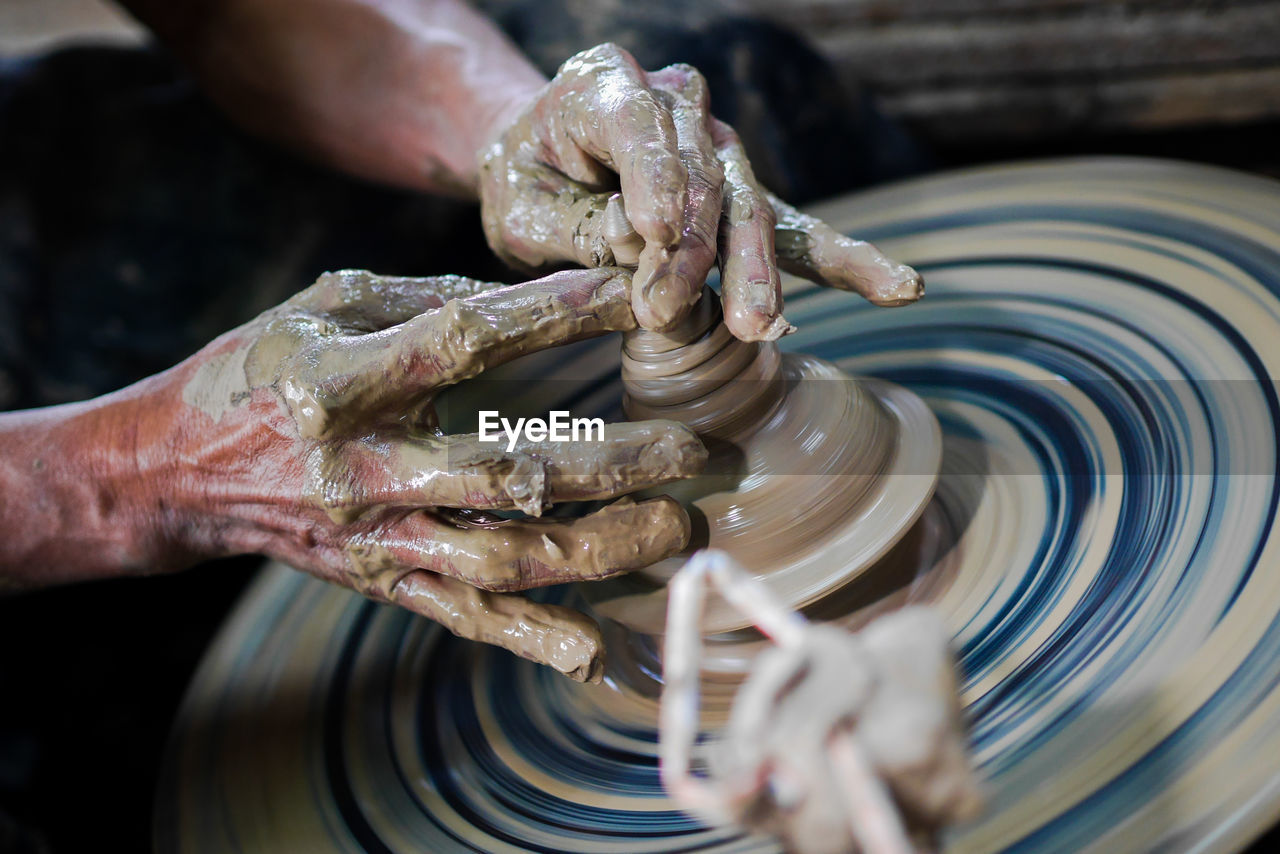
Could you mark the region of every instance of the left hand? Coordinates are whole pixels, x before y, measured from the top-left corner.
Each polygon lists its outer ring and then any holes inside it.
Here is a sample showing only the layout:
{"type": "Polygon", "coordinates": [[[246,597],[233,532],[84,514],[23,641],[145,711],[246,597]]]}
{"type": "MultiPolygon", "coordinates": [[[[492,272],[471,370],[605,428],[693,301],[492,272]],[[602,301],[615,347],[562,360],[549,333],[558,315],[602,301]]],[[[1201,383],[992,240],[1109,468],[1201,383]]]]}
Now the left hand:
{"type": "Polygon", "coordinates": [[[483,223],[491,247],[509,263],[536,270],[565,264],[636,266],[631,303],[640,326],[659,331],[671,328],[696,303],[713,264],[719,261],[726,326],[742,340],[773,340],[794,329],[783,317],[779,267],[820,284],[858,293],[877,305],[900,305],[920,298],[924,283],[912,268],[891,261],[870,244],[849,238],[771,195],[757,181],[734,129],[710,115],[707,82],[695,68],[681,64],[646,73],[629,53],[609,43],[575,55],[562,66],[555,77],[481,155],[480,184],[483,223]]]}

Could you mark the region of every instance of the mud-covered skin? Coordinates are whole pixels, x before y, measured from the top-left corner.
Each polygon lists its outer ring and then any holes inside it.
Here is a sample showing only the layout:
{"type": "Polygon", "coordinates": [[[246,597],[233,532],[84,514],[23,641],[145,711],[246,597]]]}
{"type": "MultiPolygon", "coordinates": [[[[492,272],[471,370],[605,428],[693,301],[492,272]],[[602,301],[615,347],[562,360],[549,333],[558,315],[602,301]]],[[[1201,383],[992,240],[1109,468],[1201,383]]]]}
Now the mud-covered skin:
{"type": "Polygon", "coordinates": [[[878,306],[897,306],[911,303],[924,296],[925,286],[921,275],[910,266],[888,259],[872,244],[845,236],[821,221],[797,210],[772,194],[765,193],[777,219],[776,238],[778,263],[782,269],[828,287],[855,292],[878,306]]]}
{"type": "Polygon", "coordinates": [[[606,43],[573,56],[525,110],[480,156],[480,183],[483,225],[491,247],[508,262],[527,269],[546,269],[565,264],[636,266],[632,302],[640,326],[655,331],[669,330],[693,307],[712,265],[719,262],[727,325],[734,335],[748,341],[776,339],[794,329],[783,317],[778,265],[821,284],[857,292],[878,305],[898,305],[918,299],[924,288],[917,272],[884,258],[871,244],[849,239],[771,196],[756,179],[735,131],[711,115],[706,81],[695,68],[679,64],[646,73],[625,50],[606,43]]]}
{"type": "Polygon", "coordinates": [[[607,425],[602,442],[480,443],[476,435],[446,435],[438,431],[431,398],[445,387],[531,351],[637,326],[629,305],[630,275],[621,269],[569,270],[509,288],[455,277],[405,279],[353,271],[325,274],[311,288],[218,339],[176,368],[100,401],[3,417],[0,435],[16,453],[0,453],[0,475],[39,503],[26,510],[15,501],[0,505],[0,518],[25,532],[5,542],[0,563],[11,579],[37,556],[34,583],[181,567],[216,554],[263,553],[367,595],[437,619],[457,634],[494,643],[581,679],[599,679],[603,650],[598,627],[589,618],[563,608],[537,604],[510,592],[548,584],[600,578],[650,564],[684,548],[691,532],[685,511],[672,498],[616,501],[582,518],[538,518],[554,502],[608,499],[699,472],[707,455],[695,433],[680,424],[656,421],[607,425]],[[80,542],[77,550],[40,534],[41,526],[80,542]],[[77,471],[72,463],[90,450],[99,455],[90,471],[77,471]],[[487,511],[522,509],[528,516],[504,520],[487,511]],[[48,468],[37,449],[51,446],[48,468]]]}

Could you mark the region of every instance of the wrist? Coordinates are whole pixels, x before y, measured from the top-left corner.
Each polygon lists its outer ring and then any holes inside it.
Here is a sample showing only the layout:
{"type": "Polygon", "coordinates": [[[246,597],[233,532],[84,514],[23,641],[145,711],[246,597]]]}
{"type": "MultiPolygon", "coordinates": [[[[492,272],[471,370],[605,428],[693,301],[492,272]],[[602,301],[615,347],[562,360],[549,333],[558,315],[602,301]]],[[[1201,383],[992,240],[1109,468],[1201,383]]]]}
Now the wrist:
{"type": "Polygon", "coordinates": [[[522,115],[529,110],[546,88],[547,83],[545,79],[539,78],[534,80],[512,85],[501,98],[497,99],[490,105],[478,127],[475,137],[476,141],[474,148],[478,159],[490,147],[500,141],[504,133],[514,125],[522,115]]]}
{"type": "Polygon", "coordinates": [[[0,415],[0,521],[8,533],[0,551],[0,572],[17,583],[41,586],[66,581],[159,571],[171,565],[169,526],[164,498],[156,492],[154,480],[140,468],[138,450],[143,437],[142,401],[137,386],[93,401],[0,415]]]}
{"type": "Polygon", "coordinates": [[[443,156],[450,184],[463,189],[466,194],[478,198],[480,165],[485,154],[530,108],[545,89],[548,81],[521,56],[511,56],[498,68],[474,76],[465,87],[454,92],[435,104],[443,116],[442,126],[430,136],[433,142],[432,159],[443,156]]]}

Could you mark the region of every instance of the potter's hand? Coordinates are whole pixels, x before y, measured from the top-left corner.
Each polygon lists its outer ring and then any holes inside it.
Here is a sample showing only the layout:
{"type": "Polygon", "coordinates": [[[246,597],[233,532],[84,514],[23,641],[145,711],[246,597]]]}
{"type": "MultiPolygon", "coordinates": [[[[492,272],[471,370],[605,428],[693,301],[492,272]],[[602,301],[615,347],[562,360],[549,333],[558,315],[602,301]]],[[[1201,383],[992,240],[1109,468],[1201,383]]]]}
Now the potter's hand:
{"type": "Polygon", "coordinates": [[[602,644],[597,625],[583,614],[501,592],[610,575],[648,565],[685,547],[690,522],[673,499],[622,500],[581,518],[503,520],[482,511],[520,509],[535,517],[554,502],[603,499],[696,473],[706,456],[694,433],[674,421],[611,424],[600,443],[522,442],[513,452],[472,435],[445,435],[437,430],[431,397],[444,388],[525,353],[616,330],[635,328],[628,300],[630,276],[616,269],[563,272],[510,288],[454,277],[423,279],[384,278],[361,272],[330,273],[297,297],[206,348],[183,396],[203,412],[192,416],[192,446],[183,453],[210,473],[209,496],[232,521],[234,539],[376,599],[401,605],[442,623],[459,635],[495,643],[582,680],[601,677],[602,644]]]}
{"type": "Polygon", "coordinates": [[[226,334],[180,365],[119,392],[77,404],[0,415],[0,589],[177,569],[214,556],[258,552],[439,621],[459,635],[497,644],[583,680],[601,677],[603,643],[596,623],[571,609],[532,602],[509,591],[572,580],[599,578],[652,563],[683,549],[689,537],[689,518],[670,497],[636,503],[623,498],[584,518],[533,519],[553,502],[606,498],[694,474],[705,464],[705,451],[691,430],[668,420],[609,425],[595,443],[481,443],[475,435],[445,435],[437,430],[431,399],[441,389],[522,354],[613,330],[636,328],[629,302],[630,274],[620,269],[572,270],[508,288],[455,277],[393,279],[360,272],[329,274],[291,300],[226,334]],[[524,509],[528,517],[504,522],[486,510],[524,509]]]}
{"type": "Polygon", "coordinates": [[[920,278],[912,268],[890,261],[868,243],[850,239],[772,196],[759,185],[733,129],[709,115],[707,85],[697,70],[680,64],[647,74],[626,51],[608,43],[574,56],[481,157],[480,176],[483,222],[491,247],[508,262],[537,270],[573,261],[590,267],[617,264],[636,267],[632,301],[638,322],[646,328],[664,331],[680,319],[695,302],[718,254],[726,325],[742,340],[772,340],[793,329],[783,318],[778,266],[826,286],[855,291],[880,306],[914,302],[924,290],[920,278]]]}
{"type": "Polygon", "coordinates": [[[609,424],[600,443],[524,442],[508,453],[505,443],[480,442],[477,435],[446,435],[438,431],[431,398],[442,389],[525,353],[636,325],[628,301],[630,277],[624,270],[571,270],[510,288],[454,277],[407,279],[352,272],[328,274],[296,297],[214,342],[178,369],[184,402],[173,457],[186,475],[202,539],[184,544],[198,552],[262,552],[375,599],[395,603],[440,622],[458,635],[500,645],[582,680],[598,680],[602,672],[602,642],[597,624],[579,612],[536,603],[507,592],[568,581],[601,578],[653,563],[685,547],[690,521],[679,504],[666,496],[637,503],[625,498],[583,517],[505,520],[483,511],[520,509],[534,517],[555,502],[603,499],[697,473],[706,453],[690,429],[670,421],[609,424]]]}

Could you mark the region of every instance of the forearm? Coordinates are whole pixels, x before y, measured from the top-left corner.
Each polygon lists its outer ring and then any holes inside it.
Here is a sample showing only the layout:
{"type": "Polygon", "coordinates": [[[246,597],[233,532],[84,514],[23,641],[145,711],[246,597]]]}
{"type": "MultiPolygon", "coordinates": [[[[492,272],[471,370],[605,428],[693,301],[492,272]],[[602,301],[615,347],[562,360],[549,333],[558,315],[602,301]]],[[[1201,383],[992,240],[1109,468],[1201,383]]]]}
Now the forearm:
{"type": "Polygon", "coordinates": [[[545,79],[491,23],[459,0],[188,0],[120,0],[181,55],[215,101],[246,129],[299,149],[324,162],[362,177],[410,188],[475,195],[477,152],[545,84],[545,79]]]}
{"type": "Polygon", "coordinates": [[[149,487],[139,462],[139,443],[145,441],[132,388],[117,394],[77,404],[0,414],[0,589],[40,586],[78,580],[155,571],[165,534],[163,497],[149,487]]]}

